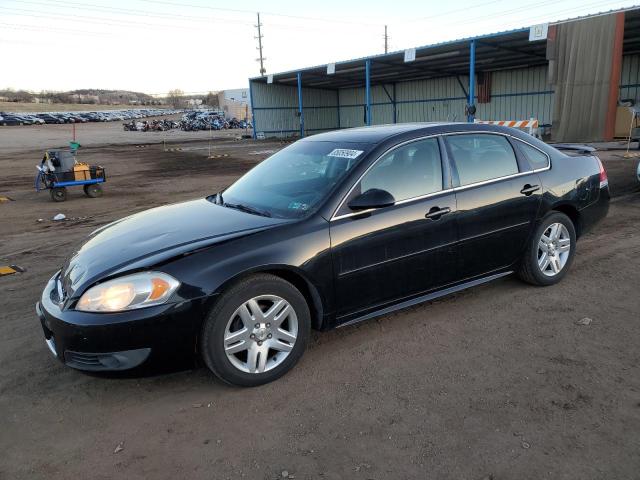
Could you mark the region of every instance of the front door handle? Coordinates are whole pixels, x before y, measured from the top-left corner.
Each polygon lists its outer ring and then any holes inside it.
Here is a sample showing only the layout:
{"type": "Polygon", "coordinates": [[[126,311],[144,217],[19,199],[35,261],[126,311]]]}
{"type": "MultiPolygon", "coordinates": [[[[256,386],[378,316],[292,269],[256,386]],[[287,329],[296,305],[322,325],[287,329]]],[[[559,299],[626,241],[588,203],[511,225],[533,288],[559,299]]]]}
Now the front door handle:
{"type": "Polygon", "coordinates": [[[526,196],[528,196],[535,192],[539,190],[541,188],[537,185],[535,185],[525,184],[520,193],[526,196]]]}
{"type": "Polygon", "coordinates": [[[425,218],[433,220],[437,220],[442,216],[446,214],[451,212],[451,209],[448,207],[440,208],[436,206],[434,208],[433,206],[425,216],[425,218]]]}

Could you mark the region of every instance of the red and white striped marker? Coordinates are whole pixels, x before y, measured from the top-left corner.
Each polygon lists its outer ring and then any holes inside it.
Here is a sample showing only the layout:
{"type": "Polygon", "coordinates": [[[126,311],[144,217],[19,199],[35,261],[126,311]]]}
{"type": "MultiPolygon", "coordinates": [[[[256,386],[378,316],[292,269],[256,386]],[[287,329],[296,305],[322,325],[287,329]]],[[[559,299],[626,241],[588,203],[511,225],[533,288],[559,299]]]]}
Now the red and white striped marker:
{"type": "Polygon", "coordinates": [[[532,118],[529,120],[506,120],[498,121],[478,120],[474,120],[474,123],[495,125],[511,127],[516,128],[527,128],[529,134],[534,135],[536,133],[539,123],[537,119],[532,118]]]}

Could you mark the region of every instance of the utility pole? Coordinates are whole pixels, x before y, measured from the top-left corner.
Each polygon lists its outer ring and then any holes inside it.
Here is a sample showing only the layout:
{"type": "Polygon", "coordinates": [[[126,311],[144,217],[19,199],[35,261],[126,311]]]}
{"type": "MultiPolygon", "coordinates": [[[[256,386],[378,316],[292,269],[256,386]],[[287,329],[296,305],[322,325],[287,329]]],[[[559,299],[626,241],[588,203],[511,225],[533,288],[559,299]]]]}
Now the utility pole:
{"type": "Polygon", "coordinates": [[[259,36],[255,37],[258,41],[259,58],[255,60],[260,63],[260,75],[264,75],[266,73],[266,69],[264,67],[264,60],[267,60],[263,57],[263,53],[262,40],[263,36],[261,33],[261,27],[263,26],[260,21],[260,15],[258,11],[257,16],[257,25],[254,26],[257,28],[258,35],[259,36]]]}
{"type": "Polygon", "coordinates": [[[388,38],[387,25],[385,25],[384,28],[385,33],[384,34],[384,50],[385,54],[388,53],[388,38]]]}

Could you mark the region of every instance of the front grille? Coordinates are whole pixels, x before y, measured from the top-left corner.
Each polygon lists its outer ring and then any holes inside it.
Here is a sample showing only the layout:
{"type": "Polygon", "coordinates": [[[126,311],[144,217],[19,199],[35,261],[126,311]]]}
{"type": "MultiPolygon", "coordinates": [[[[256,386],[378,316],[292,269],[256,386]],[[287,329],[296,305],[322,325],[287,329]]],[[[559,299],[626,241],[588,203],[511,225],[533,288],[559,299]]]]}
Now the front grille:
{"type": "Polygon", "coordinates": [[[95,353],[79,352],[67,350],[64,353],[64,359],[66,364],[71,367],[82,370],[102,371],[109,370],[124,370],[136,367],[142,363],[150,356],[151,348],[142,348],[139,349],[107,353],[95,353]]]}

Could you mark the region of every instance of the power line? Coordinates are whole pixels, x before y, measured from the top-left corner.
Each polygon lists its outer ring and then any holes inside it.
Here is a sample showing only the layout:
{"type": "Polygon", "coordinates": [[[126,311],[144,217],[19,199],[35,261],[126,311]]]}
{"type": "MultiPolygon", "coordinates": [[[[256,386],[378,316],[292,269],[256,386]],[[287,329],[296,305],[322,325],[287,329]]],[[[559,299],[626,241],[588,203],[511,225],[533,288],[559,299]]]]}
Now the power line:
{"type": "MultiPolygon", "coordinates": [[[[380,24],[375,24],[331,18],[285,14],[272,12],[263,12],[263,14],[287,18],[336,23],[354,24],[359,25],[376,26],[380,26],[380,24]]],[[[185,7],[202,9],[224,11],[239,13],[249,13],[253,14],[254,12],[248,10],[216,7],[205,5],[197,5],[157,0],[137,0],[142,2],[151,3],[155,5],[159,4],[180,7],[185,7]]]]}
{"type": "MultiPolygon", "coordinates": [[[[541,2],[529,6],[516,8],[500,12],[501,17],[528,11],[539,7],[557,3],[557,0],[549,0],[541,2]]],[[[576,7],[543,14],[537,17],[528,17],[529,22],[533,21],[537,18],[547,19],[552,15],[556,15],[565,12],[572,12],[576,10],[576,7]]],[[[495,17],[495,14],[489,14],[484,16],[478,17],[461,22],[454,23],[456,25],[467,25],[495,17]]],[[[599,1],[581,5],[581,8],[596,6],[600,5],[611,4],[610,1],[599,1]]],[[[514,23],[520,20],[515,20],[511,22],[514,23]]]]}
{"type": "Polygon", "coordinates": [[[105,25],[119,27],[130,27],[143,26],[155,28],[167,28],[193,30],[193,26],[177,25],[171,25],[156,23],[147,23],[135,20],[123,20],[107,19],[96,17],[68,14],[61,14],[50,12],[40,12],[32,10],[0,7],[0,9],[9,11],[11,15],[42,19],[66,20],[72,22],[90,23],[100,25],[105,25]],[[17,12],[28,12],[26,13],[15,13],[17,12]]]}
{"type": "MultiPolygon", "coordinates": [[[[177,14],[173,15],[169,14],[149,14],[139,10],[135,10],[104,7],[92,8],[76,2],[63,1],[58,3],[66,7],[73,8],[77,5],[82,6],[80,10],[94,11],[100,13],[109,13],[125,15],[130,13],[140,17],[158,18],[165,20],[174,20],[187,19],[187,21],[192,21],[202,23],[207,25],[206,30],[209,30],[208,26],[212,23],[217,23],[225,25],[231,23],[249,26],[254,26],[252,22],[235,19],[183,15],[177,14]]],[[[74,18],[92,20],[99,24],[108,24],[117,26],[126,25],[130,26],[143,25],[154,27],[179,28],[193,30],[193,27],[189,27],[176,25],[165,25],[145,23],[137,20],[132,21],[112,18],[106,20],[102,17],[55,13],[46,11],[21,9],[13,7],[0,7],[12,11],[19,11],[31,13],[33,15],[25,15],[15,14],[22,16],[31,16],[35,18],[65,18],[72,22],[74,18]]],[[[310,26],[304,26],[276,23],[270,23],[269,26],[279,29],[296,30],[300,31],[317,30],[325,31],[325,28],[310,26]]],[[[23,3],[53,7],[52,4],[34,1],[24,0],[23,3]]]]}
{"type": "Polygon", "coordinates": [[[493,0],[489,1],[485,1],[479,4],[462,8],[447,11],[428,16],[415,19],[408,19],[402,23],[412,23],[419,22],[449,15],[454,13],[465,12],[473,9],[480,8],[484,8],[489,5],[504,1],[505,0],[493,0]]]}

